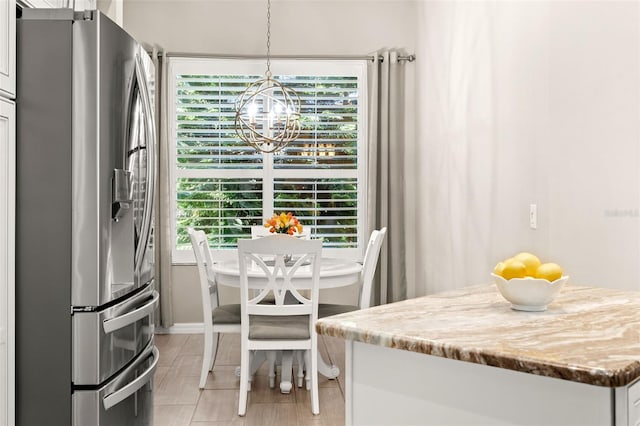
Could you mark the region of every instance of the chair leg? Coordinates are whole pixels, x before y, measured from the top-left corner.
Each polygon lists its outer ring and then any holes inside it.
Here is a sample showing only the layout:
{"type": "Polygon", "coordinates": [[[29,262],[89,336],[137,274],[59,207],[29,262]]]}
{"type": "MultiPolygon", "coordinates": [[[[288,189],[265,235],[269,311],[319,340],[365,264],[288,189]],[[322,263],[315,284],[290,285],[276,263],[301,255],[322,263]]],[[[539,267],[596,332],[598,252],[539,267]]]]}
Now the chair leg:
{"type": "Polygon", "coordinates": [[[265,351],[268,365],[269,386],[272,390],[275,386],[276,368],[276,351],[265,351]]]}
{"type": "Polygon", "coordinates": [[[250,360],[251,356],[250,351],[245,349],[244,343],[242,346],[240,372],[240,385],[239,394],[238,415],[243,417],[246,413],[247,403],[249,387],[250,373],[250,360]]]}
{"type": "Polygon", "coordinates": [[[251,356],[250,371],[250,375],[253,376],[265,361],[266,359],[265,351],[261,351],[256,350],[252,351],[251,350],[252,358],[251,356]]]}
{"type": "Polygon", "coordinates": [[[210,363],[209,367],[209,371],[213,371],[213,370],[217,356],[217,351],[219,346],[220,336],[221,338],[220,333],[215,333],[215,335],[212,340],[212,354],[210,363]]]}
{"type": "Polygon", "coordinates": [[[249,351],[249,356],[248,354],[249,359],[248,364],[249,362],[249,371],[247,381],[248,382],[247,386],[247,390],[249,393],[252,389],[252,383],[255,373],[257,370],[257,368],[254,369],[254,365],[256,365],[256,358],[260,355],[260,351],[255,350],[253,351],[249,351]]]}
{"type": "Polygon", "coordinates": [[[304,380],[304,352],[299,350],[295,352],[296,359],[298,367],[297,380],[297,385],[300,389],[302,387],[304,380]]]}
{"type": "Polygon", "coordinates": [[[310,359],[310,364],[308,369],[307,367],[307,376],[311,375],[311,403],[312,413],[315,415],[319,414],[319,402],[318,379],[318,357],[317,348],[313,348],[308,351],[310,359]]]}
{"type": "Polygon", "coordinates": [[[218,333],[212,333],[205,329],[204,340],[204,350],[201,370],[199,386],[200,389],[204,389],[207,379],[208,373],[212,368],[217,348],[218,333]]]}
{"type": "Polygon", "coordinates": [[[307,366],[306,371],[306,380],[305,382],[306,390],[309,391],[311,390],[311,381],[312,379],[310,375],[311,373],[311,367],[310,350],[308,350],[303,353],[305,361],[305,365],[307,366]]]}
{"type": "Polygon", "coordinates": [[[293,351],[289,350],[283,350],[282,353],[281,374],[280,383],[280,387],[281,393],[287,394],[290,393],[292,386],[292,373],[293,355],[294,357],[293,351]]]}
{"type": "Polygon", "coordinates": [[[273,353],[273,357],[269,362],[269,367],[268,365],[269,371],[273,371],[274,376],[277,375],[277,368],[279,361],[279,356],[281,356],[281,351],[274,351],[273,353]]]}
{"type": "MultiPolygon", "coordinates": [[[[249,381],[248,390],[251,391],[251,384],[254,376],[257,371],[262,365],[266,360],[269,364],[268,371],[269,372],[270,382],[271,384],[271,378],[273,375],[273,385],[271,385],[272,389],[275,385],[276,366],[275,353],[273,359],[269,359],[267,355],[270,351],[258,350],[250,350],[249,373],[249,381]]],[[[237,367],[234,374],[238,377],[240,377],[241,368],[237,367]]]]}

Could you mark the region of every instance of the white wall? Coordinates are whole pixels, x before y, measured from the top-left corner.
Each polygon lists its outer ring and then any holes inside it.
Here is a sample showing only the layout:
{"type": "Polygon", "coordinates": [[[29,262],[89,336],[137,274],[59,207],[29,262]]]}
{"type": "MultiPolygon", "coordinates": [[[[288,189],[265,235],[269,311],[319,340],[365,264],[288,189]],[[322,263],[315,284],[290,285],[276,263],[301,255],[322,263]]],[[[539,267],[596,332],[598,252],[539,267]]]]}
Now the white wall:
{"type": "MultiPolygon", "coordinates": [[[[97,0],[96,6],[100,10],[105,14],[112,20],[118,24],[118,25],[123,26],[123,0],[97,0]]],[[[78,5],[78,0],[76,0],[76,8],[78,5]]]]}
{"type": "MultiPolygon", "coordinates": [[[[381,48],[404,48],[407,53],[414,53],[416,44],[415,2],[408,0],[272,0],[271,53],[275,55],[350,55],[365,56],[381,48]]],[[[241,55],[264,55],[266,51],[266,0],[217,0],[203,1],[181,0],[124,0],[124,28],[139,41],[162,48],[168,52],[181,52],[241,55]]],[[[174,319],[176,323],[202,322],[196,268],[191,266],[173,266],[174,289],[173,296],[174,319]]],[[[325,295],[329,299],[355,304],[358,296],[352,287],[325,295]]],[[[407,67],[407,81],[411,82],[408,103],[414,105],[413,93],[414,69],[412,64],[407,67]]],[[[406,118],[408,136],[413,141],[415,117],[409,113],[406,118]]]]}
{"type": "Polygon", "coordinates": [[[417,294],[490,281],[488,276],[495,262],[523,250],[535,252],[544,260],[561,263],[573,283],[640,290],[638,204],[640,186],[638,140],[640,125],[640,32],[640,11],[638,2],[592,1],[501,1],[493,2],[423,2],[419,3],[418,90],[418,145],[419,179],[429,184],[418,196],[417,207],[427,219],[417,224],[420,243],[417,249],[425,262],[416,269],[417,294]],[[528,216],[530,203],[538,204],[538,230],[529,229],[528,216]]]}
{"type": "MultiPolygon", "coordinates": [[[[271,54],[342,54],[365,55],[383,47],[407,48],[411,53],[415,45],[415,2],[408,0],[272,0],[271,11],[271,54]]],[[[266,54],[266,0],[124,0],[124,27],[140,41],[158,45],[171,52],[190,52],[236,54],[266,54]]]]}
{"type": "MultiPolygon", "coordinates": [[[[640,4],[634,1],[479,1],[273,0],[272,47],[273,54],[366,54],[382,47],[402,47],[417,54],[417,61],[408,70],[415,73],[415,87],[407,88],[407,93],[416,93],[416,116],[408,115],[407,215],[415,240],[409,240],[409,297],[491,281],[488,275],[497,261],[523,250],[535,252],[545,261],[560,262],[573,283],[640,290],[639,236],[640,158],[638,139],[640,131],[640,4]],[[534,202],[538,207],[538,230],[529,229],[529,207],[534,202]]],[[[264,1],[176,1],[125,0],[123,26],[137,38],[175,52],[263,54],[265,47],[264,1]]],[[[175,267],[175,310],[177,322],[199,322],[196,274],[187,267],[175,267]]],[[[408,110],[414,106],[412,98],[408,99],[408,110]]]]}
{"type": "Polygon", "coordinates": [[[550,52],[550,59],[558,70],[550,84],[551,104],[559,106],[551,113],[549,149],[558,146],[558,157],[549,165],[556,170],[548,176],[548,210],[549,236],[545,242],[549,252],[564,261],[580,282],[602,286],[640,290],[639,249],[639,207],[640,157],[638,147],[640,128],[640,5],[636,2],[584,4],[578,19],[573,18],[575,11],[570,4],[559,4],[551,8],[551,30],[557,40],[550,52]]]}

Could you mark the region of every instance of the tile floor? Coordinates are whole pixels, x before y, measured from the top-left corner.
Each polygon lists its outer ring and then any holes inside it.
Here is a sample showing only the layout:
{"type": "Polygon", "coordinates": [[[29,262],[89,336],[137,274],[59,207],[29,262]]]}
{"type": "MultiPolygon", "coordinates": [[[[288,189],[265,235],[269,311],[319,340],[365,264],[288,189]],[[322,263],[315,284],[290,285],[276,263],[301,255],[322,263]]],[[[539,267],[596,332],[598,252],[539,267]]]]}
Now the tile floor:
{"type": "Polygon", "coordinates": [[[154,413],[156,426],[273,425],[344,425],[344,340],[319,335],[320,354],[327,360],[341,368],[341,376],[335,380],[329,380],[319,374],[320,415],[315,416],[310,412],[309,392],[304,388],[294,387],[289,395],[280,394],[278,383],[274,389],[269,388],[265,368],[260,369],[254,378],[248,401],[247,414],[243,418],[237,415],[239,380],[235,375],[235,369],[240,363],[240,335],[228,334],[222,335],[215,367],[203,390],[198,389],[199,378],[202,356],[203,336],[199,334],[156,334],[156,344],[160,352],[160,359],[155,379],[154,413]]]}

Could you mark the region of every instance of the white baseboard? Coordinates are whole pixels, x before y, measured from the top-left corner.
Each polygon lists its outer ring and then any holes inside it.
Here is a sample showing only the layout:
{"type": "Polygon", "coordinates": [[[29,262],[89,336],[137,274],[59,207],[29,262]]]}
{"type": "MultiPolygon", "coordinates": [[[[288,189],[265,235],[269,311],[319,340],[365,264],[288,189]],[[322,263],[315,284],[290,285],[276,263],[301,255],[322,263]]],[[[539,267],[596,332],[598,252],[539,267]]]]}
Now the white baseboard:
{"type": "Polygon", "coordinates": [[[203,323],[177,323],[172,326],[168,327],[156,327],[155,332],[157,334],[204,334],[204,327],[203,323]]]}

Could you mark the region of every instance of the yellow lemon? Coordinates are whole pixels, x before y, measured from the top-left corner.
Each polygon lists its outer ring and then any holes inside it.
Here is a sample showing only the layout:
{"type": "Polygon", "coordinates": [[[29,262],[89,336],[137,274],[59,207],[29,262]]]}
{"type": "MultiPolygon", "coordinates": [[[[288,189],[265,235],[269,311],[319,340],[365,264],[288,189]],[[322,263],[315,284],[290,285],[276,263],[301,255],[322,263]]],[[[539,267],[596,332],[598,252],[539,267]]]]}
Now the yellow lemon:
{"type": "Polygon", "coordinates": [[[546,279],[551,282],[562,277],[563,272],[561,267],[555,263],[544,263],[539,266],[535,274],[535,277],[538,278],[546,279]]]}
{"type": "Polygon", "coordinates": [[[496,275],[502,275],[502,271],[504,268],[504,262],[499,262],[494,268],[493,273],[496,275]]]}
{"type": "Polygon", "coordinates": [[[514,278],[522,278],[526,276],[526,267],[524,263],[514,258],[510,258],[504,262],[504,266],[501,273],[502,277],[508,280],[514,278]]]}
{"type": "Polygon", "coordinates": [[[526,276],[534,276],[538,267],[542,264],[538,257],[530,253],[526,252],[522,252],[514,256],[514,258],[520,261],[525,264],[526,270],[526,276]]]}

